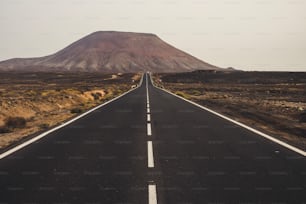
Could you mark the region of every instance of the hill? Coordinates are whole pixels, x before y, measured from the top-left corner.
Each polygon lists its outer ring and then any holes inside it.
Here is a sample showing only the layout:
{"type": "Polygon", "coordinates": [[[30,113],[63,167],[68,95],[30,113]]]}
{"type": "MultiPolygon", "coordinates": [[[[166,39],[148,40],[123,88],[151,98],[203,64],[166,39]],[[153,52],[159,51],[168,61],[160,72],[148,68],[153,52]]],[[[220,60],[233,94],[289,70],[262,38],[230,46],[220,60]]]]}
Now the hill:
{"type": "Polygon", "coordinates": [[[94,72],[115,73],[140,72],[144,71],[159,72],[183,72],[197,70],[218,70],[219,68],[202,61],[166,43],[157,36],[152,34],[107,31],[100,31],[91,34],[75,42],[54,54],[48,56],[36,58],[16,58],[0,62],[0,71],[45,71],[49,72],[56,71],[73,71],[94,72]]]}

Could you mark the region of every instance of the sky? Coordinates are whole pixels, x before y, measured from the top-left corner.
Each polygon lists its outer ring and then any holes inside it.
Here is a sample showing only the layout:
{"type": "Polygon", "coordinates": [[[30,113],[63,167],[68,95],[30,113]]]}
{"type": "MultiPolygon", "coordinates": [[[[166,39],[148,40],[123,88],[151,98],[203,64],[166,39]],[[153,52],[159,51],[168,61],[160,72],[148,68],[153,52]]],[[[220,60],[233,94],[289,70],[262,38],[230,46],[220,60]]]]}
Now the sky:
{"type": "Polygon", "coordinates": [[[262,71],[306,71],[306,0],[156,0],[152,1],[144,0],[0,0],[0,60],[4,60],[17,57],[37,57],[51,54],[67,46],[73,42],[95,31],[125,31],[149,33],[155,33],[162,39],[172,45],[202,60],[223,68],[232,67],[243,70],[251,71],[255,70],[262,71]]]}

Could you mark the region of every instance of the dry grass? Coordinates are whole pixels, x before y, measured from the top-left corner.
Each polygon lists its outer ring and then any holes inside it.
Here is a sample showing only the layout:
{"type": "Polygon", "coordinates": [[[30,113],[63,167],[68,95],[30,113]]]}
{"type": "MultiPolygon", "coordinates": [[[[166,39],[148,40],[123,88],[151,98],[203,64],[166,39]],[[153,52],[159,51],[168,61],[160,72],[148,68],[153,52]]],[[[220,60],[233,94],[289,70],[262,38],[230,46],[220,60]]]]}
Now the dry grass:
{"type": "Polygon", "coordinates": [[[137,84],[140,80],[133,80],[137,77],[141,78],[139,74],[95,74],[77,73],[73,74],[57,73],[26,73],[22,74],[6,73],[1,73],[0,78],[0,149],[8,146],[26,137],[39,131],[45,130],[58,124],[108,100],[117,96],[130,89],[132,85],[137,84]]]}
{"type": "Polygon", "coordinates": [[[246,73],[236,72],[224,74],[225,73],[195,73],[184,74],[166,74],[155,76],[156,82],[175,93],[186,98],[224,114],[236,120],[249,125],[278,138],[306,150],[306,123],[303,121],[306,114],[306,73],[266,73],[254,72],[246,73]]]}

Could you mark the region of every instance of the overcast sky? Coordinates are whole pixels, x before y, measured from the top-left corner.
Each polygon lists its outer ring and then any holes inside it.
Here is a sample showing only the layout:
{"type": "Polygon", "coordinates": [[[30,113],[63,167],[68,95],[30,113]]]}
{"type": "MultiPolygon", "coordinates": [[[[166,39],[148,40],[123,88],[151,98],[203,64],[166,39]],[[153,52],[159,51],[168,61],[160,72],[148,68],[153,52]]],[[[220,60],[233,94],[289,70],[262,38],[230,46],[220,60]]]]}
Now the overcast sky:
{"type": "Polygon", "coordinates": [[[154,33],[167,42],[209,63],[222,67],[232,67],[245,70],[255,70],[306,71],[306,0],[156,0],[152,1],[144,0],[0,0],[0,60],[18,57],[35,57],[51,54],[63,48],[82,37],[95,31],[102,30],[129,31],[137,32],[154,33]]]}

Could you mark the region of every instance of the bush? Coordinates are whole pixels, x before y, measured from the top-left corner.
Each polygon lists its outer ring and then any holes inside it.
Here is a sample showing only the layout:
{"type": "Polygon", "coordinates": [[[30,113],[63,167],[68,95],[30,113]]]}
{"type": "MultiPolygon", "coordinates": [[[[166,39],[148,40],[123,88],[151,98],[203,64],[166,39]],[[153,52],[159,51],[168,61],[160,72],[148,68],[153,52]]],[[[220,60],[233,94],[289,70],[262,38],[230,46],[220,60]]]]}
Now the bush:
{"type": "Polygon", "coordinates": [[[0,133],[8,133],[13,131],[13,129],[18,128],[24,128],[26,126],[26,122],[27,122],[25,118],[21,117],[10,117],[6,118],[4,122],[5,122],[3,126],[1,127],[0,128],[0,133]]]}
{"type": "Polygon", "coordinates": [[[197,96],[200,96],[202,94],[201,91],[197,90],[191,90],[190,94],[191,92],[191,95],[197,96]]]}
{"type": "Polygon", "coordinates": [[[181,91],[176,91],[175,94],[184,98],[188,99],[189,97],[187,94],[181,91]]]}
{"type": "Polygon", "coordinates": [[[302,113],[301,113],[299,117],[299,121],[302,123],[306,123],[306,111],[302,113]]]}
{"type": "Polygon", "coordinates": [[[10,117],[5,120],[5,125],[4,127],[9,129],[20,128],[24,128],[26,125],[26,119],[22,117],[10,117]]]}
{"type": "Polygon", "coordinates": [[[0,134],[3,133],[8,133],[13,131],[6,127],[0,127],[0,134]]]}
{"type": "Polygon", "coordinates": [[[71,113],[76,114],[82,113],[84,111],[80,108],[74,108],[70,110],[71,113]]]}
{"type": "Polygon", "coordinates": [[[94,100],[99,100],[102,96],[102,94],[98,92],[94,93],[91,93],[92,97],[93,95],[94,100]]]}
{"type": "Polygon", "coordinates": [[[49,124],[44,123],[39,125],[40,129],[48,129],[49,128],[49,124]]]}

